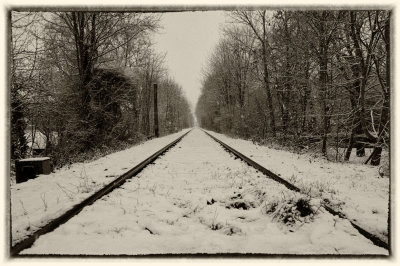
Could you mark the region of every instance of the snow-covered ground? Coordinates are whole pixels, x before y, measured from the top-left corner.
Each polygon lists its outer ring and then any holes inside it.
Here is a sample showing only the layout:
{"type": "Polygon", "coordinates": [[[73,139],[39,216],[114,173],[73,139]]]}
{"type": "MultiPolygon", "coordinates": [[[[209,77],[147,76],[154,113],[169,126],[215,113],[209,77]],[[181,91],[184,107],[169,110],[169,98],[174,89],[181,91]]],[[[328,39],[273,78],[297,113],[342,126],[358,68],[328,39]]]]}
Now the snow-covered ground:
{"type": "Polygon", "coordinates": [[[139,254],[226,253],[304,254],[387,254],[386,250],[373,245],[370,241],[359,234],[348,221],[329,214],[320,207],[320,202],[291,191],[280,184],[267,178],[257,171],[225,151],[201,130],[195,129],[173,148],[142,171],[137,177],[127,181],[124,185],[87,207],[78,215],[51,233],[41,236],[30,249],[24,250],[21,254],[139,254]]]}
{"type": "Polygon", "coordinates": [[[11,195],[11,222],[12,244],[16,243],[49,222],[51,220],[61,215],[73,206],[79,203],[145,159],[189,130],[185,129],[180,132],[145,142],[128,149],[108,155],[97,160],[85,163],[77,163],[67,167],[62,168],[49,175],[40,175],[35,179],[28,180],[27,182],[11,185],[10,191],[11,195]]]}
{"type": "Polygon", "coordinates": [[[356,163],[340,163],[330,162],[321,158],[316,158],[307,154],[301,155],[282,150],[272,149],[265,146],[257,145],[250,141],[232,138],[210,131],[206,131],[271,171],[285,179],[298,187],[307,194],[324,199],[334,207],[345,214],[350,219],[354,221],[365,229],[374,234],[387,241],[388,237],[389,184],[389,178],[385,177],[381,178],[379,175],[378,167],[356,163]]]}

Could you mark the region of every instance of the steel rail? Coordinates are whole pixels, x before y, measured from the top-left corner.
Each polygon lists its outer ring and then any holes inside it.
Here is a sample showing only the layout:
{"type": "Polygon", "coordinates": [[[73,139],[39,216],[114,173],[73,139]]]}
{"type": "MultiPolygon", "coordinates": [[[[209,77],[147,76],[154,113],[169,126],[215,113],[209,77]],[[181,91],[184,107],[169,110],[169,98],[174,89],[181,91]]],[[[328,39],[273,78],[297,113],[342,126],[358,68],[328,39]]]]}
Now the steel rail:
{"type": "MultiPolygon", "coordinates": [[[[261,172],[268,177],[284,185],[289,189],[297,192],[302,193],[300,189],[286,180],[262,166],[233,148],[215,137],[206,131],[202,129],[201,130],[222,146],[224,149],[233,154],[237,157],[241,159],[249,165],[261,172]]],[[[361,227],[361,226],[350,219],[343,213],[334,209],[333,207],[325,203],[322,204],[323,208],[333,215],[338,216],[349,221],[352,226],[362,235],[368,239],[373,242],[374,245],[387,249],[390,253],[390,247],[388,243],[387,243],[379,237],[369,232],[365,229],[361,227]]]]}
{"type": "Polygon", "coordinates": [[[35,241],[42,235],[46,234],[54,230],[66,222],[79,213],[80,213],[83,208],[90,205],[105,195],[109,193],[120,186],[125,183],[126,180],[131,178],[135,176],[151,163],[153,162],[160,156],[166,152],[172,147],[178,143],[181,139],[189,133],[193,129],[191,129],[161,149],[156,152],[146,159],[113,181],[81,202],[70,209],[60,216],[52,220],[47,224],[24,239],[20,241],[10,248],[10,257],[20,256],[24,256],[19,254],[22,250],[26,249],[32,246],[35,241]]]}

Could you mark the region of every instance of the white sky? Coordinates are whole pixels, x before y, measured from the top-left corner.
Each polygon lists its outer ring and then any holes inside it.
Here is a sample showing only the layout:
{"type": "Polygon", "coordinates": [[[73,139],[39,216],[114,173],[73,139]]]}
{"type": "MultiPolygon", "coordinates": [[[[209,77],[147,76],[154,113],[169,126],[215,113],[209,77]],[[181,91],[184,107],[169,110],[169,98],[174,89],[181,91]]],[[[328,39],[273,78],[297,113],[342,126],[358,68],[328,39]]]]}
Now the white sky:
{"type": "Polygon", "coordinates": [[[198,12],[164,13],[162,19],[161,24],[163,28],[159,33],[154,36],[155,47],[158,52],[167,53],[165,63],[169,71],[170,76],[181,85],[193,109],[200,94],[202,75],[202,69],[207,65],[207,61],[211,53],[219,40],[220,27],[224,24],[226,18],[223,11],[196,11],[198,12]]]}

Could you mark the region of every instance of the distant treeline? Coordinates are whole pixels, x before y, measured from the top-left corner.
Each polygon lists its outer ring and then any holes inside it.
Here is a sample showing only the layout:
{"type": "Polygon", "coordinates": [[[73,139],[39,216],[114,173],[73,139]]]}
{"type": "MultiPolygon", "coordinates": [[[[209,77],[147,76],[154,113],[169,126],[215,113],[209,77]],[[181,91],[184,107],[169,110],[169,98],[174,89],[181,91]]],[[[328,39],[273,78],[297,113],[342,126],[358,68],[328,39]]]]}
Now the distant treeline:
{"type": "Polygon", "coordinates": [[[256,10],[229,12],[230,24],[223,29],[223,37],[212,54],[205,72],[201,96],[196,109],[196,115],[201,127],[258,141],[271,141],[294,147],[309,148],[318,148],[322,155],[330,157],[332,150],[336,151],[336,160],[341,146],[347,150],[340,156],[347,161],[353,148],[357,148],[357,156],[365,156],[365,145],[373,146],[374,150],[371,156],[365,160],[375,165],[380,163],[382,148],[389,147],[390,105],[390,12],[385,10],[357,11],[353,10],[275,11],[256,10]]]}
{"type": "Polygon", "coordinates": [[[159,29],[160,15],[145,13],[75,12],[13,12],[11,16],[11,153],[12,159],[24,158],[29,152],[27,134],[38,132],[45,137],[45,145],[42,154],[51,156],[56,165],[62,165],[124,147],[153,136],[153,84],[158,83],[159,126],[161,135],[176,132],[193,124],[193,120],[189,105],[179,85],[169,77],[163,62],[164,56],[156,53],[153,49],[151,35],[159,29]]]}

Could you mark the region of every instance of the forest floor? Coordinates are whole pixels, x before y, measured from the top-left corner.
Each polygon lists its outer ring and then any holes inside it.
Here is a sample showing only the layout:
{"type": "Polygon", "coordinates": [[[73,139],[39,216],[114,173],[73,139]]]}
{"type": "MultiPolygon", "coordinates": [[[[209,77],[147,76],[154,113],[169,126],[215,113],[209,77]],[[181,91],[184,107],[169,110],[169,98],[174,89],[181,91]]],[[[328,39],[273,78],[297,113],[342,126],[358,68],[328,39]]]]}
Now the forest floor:
{"type": "MultiPolygon", "coordinates": [[[[329,214],[321,206],[320,198],[311,199],[304,195],[289,190],[284,186],[268,178],[229,153],[199,129],[194,129],[173,148],[120,187],[84,209],[81,213],[51,233],[41,236],[30,249],[23,250],[23,254],[126,254],[241,253],[286,254],[388,254],[387,250],[375,246],[350,225],[349,221],[329,214]]],[[[104,171],[105,164],[97,163],[98,171],[104,171]]],[[[111,159],[102,162],[111,164],[111,159]]],[[[90,172],[86,166],[86,173],[90,172]]]]}
{"type": "Polygon", "coordinates": [[[389,187],[390,179],[386,176],[382,178],[379,174],[379,167],[363,164],[361,160],[355,156],[355,149],[349,162],[331,162],[323,158],[317,157],[312,154],[298,154],[283,150],[275,149],[255,144],[251,141],[230,137],[210,131],[206,131],[211,134],[261,165],[300,188],[302,192],[314,197],[322,199],[329,203],[365,229],[386,241],[388,240],[389,187]]]}

